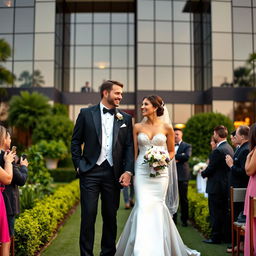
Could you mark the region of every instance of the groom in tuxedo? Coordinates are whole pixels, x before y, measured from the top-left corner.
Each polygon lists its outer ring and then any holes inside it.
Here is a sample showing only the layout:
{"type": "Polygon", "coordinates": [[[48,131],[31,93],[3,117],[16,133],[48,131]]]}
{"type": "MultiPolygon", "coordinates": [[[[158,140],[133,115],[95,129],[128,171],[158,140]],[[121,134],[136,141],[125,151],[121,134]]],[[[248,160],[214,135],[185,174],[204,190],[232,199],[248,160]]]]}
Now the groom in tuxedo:
{"type": "Polygon", "coordinates": [[[116,249],[115,244],[117,229],[116,216],[119,205],[120,195],[120,188],[129,186],[131,178],[134,172],[134,154],[132,132],[132,119],[130,115],[117,109],[122,98],[122,92],[123,84],[117,81],[107,80],[100,86],[101,102],[97,105],[81,109],[74,128],[71,144],[72,159],[80,181],[81,208],[80,247],[80,256],[93,256],[93,250],[95,230],[95,223],[97,211],[99,195],[101,195],[101,210],[103,222],[101,245],[101,256],[114,256],[116,249]]]}

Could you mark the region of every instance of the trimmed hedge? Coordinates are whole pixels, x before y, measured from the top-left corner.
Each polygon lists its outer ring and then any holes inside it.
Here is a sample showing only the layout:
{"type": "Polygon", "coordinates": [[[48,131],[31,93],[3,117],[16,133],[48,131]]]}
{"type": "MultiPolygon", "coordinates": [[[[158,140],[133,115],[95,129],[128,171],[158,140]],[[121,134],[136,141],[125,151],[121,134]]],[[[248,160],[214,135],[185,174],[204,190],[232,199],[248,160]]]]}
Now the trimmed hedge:
{"type": "Polygon", "coordinates": [[[195,184],[190,181],[191,185],[189,185],[188,190],[189,213],[189,217],[193,222],[195,226],[205,237],[209,237],[209,236],[211,232],[209,216],[208,201],[208,199],[204,197],[204,195],[196,191],[195,184]]]}
{"type": "Polygon", "coordinates": [[[49,170],[50,174],[54,181],[55,182],[70,182],[76,179],[76,173],[74,169],[66,168],[68,169],[63,168],[59,168],[57,169],[49,170]]]}
{"type": "Polygon", "coordinates": [[[24,211],[16,221],[15,226],[15,252],[17,256],[25,255],[30,256],[34,255],[44,244],[48,242],[54,233],[59,223],[63,220],[65,216],[69,211],[79,200],[79,184],[77,179],[69,184],[63,186],[56,190],[54,194],[46,197],[42,200],[37,202],[35,206],[32,209],[24,211]]]}

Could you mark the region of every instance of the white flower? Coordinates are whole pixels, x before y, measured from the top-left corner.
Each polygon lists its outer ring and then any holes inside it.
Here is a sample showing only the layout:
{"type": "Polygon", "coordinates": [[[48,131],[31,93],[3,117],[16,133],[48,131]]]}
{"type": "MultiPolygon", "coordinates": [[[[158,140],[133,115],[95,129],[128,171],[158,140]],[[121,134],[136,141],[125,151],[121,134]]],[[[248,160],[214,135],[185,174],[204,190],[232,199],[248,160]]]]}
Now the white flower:
{"type": "Polygon", "coordinates": [[[116,112],[116,118],[119,120],[123,120],[123,115],[122,114],[118,112],[117,114],[116,112]]]}
{"type": "Polygon", "coordinates": [[[207,164],[203,162],[199,162],[199,163],[193,166],[193,174],[196,175],[197,175],[198,172],[201,171],[205,170],[207,166],[207,164]]]}

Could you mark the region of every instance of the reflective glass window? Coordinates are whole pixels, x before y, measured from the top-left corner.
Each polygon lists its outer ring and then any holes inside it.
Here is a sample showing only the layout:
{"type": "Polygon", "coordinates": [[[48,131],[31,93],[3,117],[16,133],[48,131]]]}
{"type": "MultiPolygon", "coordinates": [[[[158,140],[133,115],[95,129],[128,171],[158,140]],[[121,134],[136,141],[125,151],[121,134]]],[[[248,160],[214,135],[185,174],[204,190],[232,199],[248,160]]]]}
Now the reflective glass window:
{"type": "Polygon", "coordinates": [[[129,38],[128,44],[130,45],[134,45],[134,25],[133,24],[129,24],[129,28],[128,26],[129,30],[129,36],[128,34],[129,38]]]}
{"type": "Polygon", "coordinates": [[[236,32],[247,33],[251,33],[252,31],[252,24],[251,9],[249,8],[233,8],[233,31],[236,32]]]}
{"type": "Polygon", "coordinates": [[[93,42],[94,44],[105,45],[110,44],[110,28],[109,24],[95,24],[94,26],[94,30],[93,34],[94,38],[93,42]]]}
{"type": "Polygon", "coordinates": [[[54,58],[54,46],[55,48],[54,41],[54,35],[52,34],[36,34],[35,37],[35,59],[38,60],[53,60],[54,58]]]}
{"type": "Polygon", "coordinates": [[[104,69],[109,67],[110,65],[110,47],[106,46],[101,46],[103,47],[98,46],[94,46],[93,51],[93,59],[94,57],[93,63],[94,67],[101,69],[104,69]]]}
{"type": "Polygon", "coordinates": [[[190,45],[183,45],[175,44],[174,47],[174,65],[180,65],[185,66],[183,65],[189,66],[191,62],[190,47],[190,45]]]}
{"type": "Polygon", "coordinates": [[[213,82],[213,86],[218,87],[230,87],[233,79],[233,75],[232,62],[230,61],[213,61],[212,72],[213,82]]]}
{"type": "Polygon", "coordinates": [[[128,72],[128,91],[130,92],[134,92],[135,88],[134,90],[135,87],[134,82],[134,69],[129,69],[128,72]]]}
{"type": "Polygon", "coordinates": [[[253,33],[256,33],[256,8],[253,8],[253,33]]]}
{"type": "Polygon", "coordinates": [[[126,92],[127,90],[127,70],[125,69],[116,69],[112,68],[111,71],[111,79],[119,81],[125,85],[123,89],[123,92],[126,92]]]}
{"type": "Polygon", "coordinates": [[[156,42],[171,42],[172,40],[172,26],[171,22],[156,22],[156,42]]]}
{"type": "Polygon", "coordinates": [[[138,44],[138,64],[141,65],[153,65],[154,63],[154,51],[153,44],[138,44]]]}
{"type": "Polygon", "coordinates": [[[42,3],[38,2],[36,5],[35,18],[35,31],[38,32],[54,32],[55,30],[55,3],[42,3]],[[47,13],[47,17],[46,15],[47,13]]]}
{"type": "Polygon", "coordinates": [[[21,62],[14,62],[14,73],[17,79],[15,81],[15,86],[20,87],[20,86],[25,88],[32,87],[31,81],[29,81],[32,74],[32,62],[28,61],[23,61],[21,62]]]}
{"type": "Polygon", "coordinates": [[[172,65],[172,45],[170,44],[156,44],[156,65],[172,65]]]}
{"type": "Polygon", "coordinates": [[[232,44],[231,34],[217,33],[213,33],[212,36],[212,54],[213,54],[212,58],[215,59],[232,59],[232,44]]]}
{"type": "Polygon", "coordinates": [[[36,70],[40,70],[45,82],[44,87],[54,87],[54,62],[52,61],[37,61],[36,63],[35,61],[34,68],[36,70]]]}
{"type": "Polygon", "coordinates": [[[148,19],[152,20],[154,17],[153,12],[154,14],[153,9],[154,9],[153,6],[153,2],[154,4],[153,0],[139,0],[137,1],[138,11],[138,17],[139,21],[141,19],[148,19]]]}
{"type": "Polygon", "coordinates": [[[71,24],[70,29],[70,44],[73,45],[75,44],[75,25],[73,24],[71,24]]]}
{"type": "Polygon", "coordinates": [[[241,0],[243,1],[239,0],[232,0],[233,4],[233,6],[240,6],[251,7],[251,0],[241,0]]]}
{"type": "Polygon", "coordinates": [[[14,59],[17,60],[32,60],[33,54],[33,35],[15,35],[14,42],[14,59]]]}
{"type": "Polygon", "coordinates": [[[212,110],[213,112],[217,112],[229,117],[232,121],[233,120],[233,116],[234,110],[233,103],[234,105],[233,101],[218,101],[214,100],[213,102],[212,100],[212,110]]]}
{"type": "Polygon", "coordinates": [[[129,23],[134,23],[134,14],[133,13],[129,13],[128,16],[129,23]]]}
{"type": "Polygon", "coordinates": [[[103,81],[111,79],[110,78],[110,70],[108,69],[94,69],[93,72],[93,85],[94,91],[99,91],[99,88],[103,82],[103,81]]]}
{"type": "Polygon", "coordinates": [[[82,85],[83,86],[84,86],[86,81],[88,81],[90,85],[94,92],[94,87],[92,83],[91,74],[92,74],[91,69],[76,69],[75,72],[75,92],[81,92],[82,85]]]}
{"type": "Polygon", "coordinates": [[[174,118],[173,122],[176,123],[181,123],[185,124],[192,115],[192,112],[191,105],[187,104],[174,104],[174,118]]]}
{"type": "Polygon", "coordinates": [[[174,90],[183,90],[187,91],[191,90],[191,75],[190,68],[180,67],[175,67],[174,70],[174,90]]]}
{"type": "Polygon", "coordinates": [[[134,67],[134,47],[132,46],[130,47],[129,48],[129,67],[132,68],[134,67]]]}
{"type": "Polygon", "coordinates": [[[75,18],[77,23],[89,22],[90,24],[92,21],[92,13],[76,13],[76,14],[75,18]]]}
{"type": "MultiPolygon", "coordinates": [[[[13,48],[13,35],[11,34],[0,34],[0,39],[3,39],[8,43],[12,50],[13,48]]],[[[8,59],[9,61],[12,57],[12,56],[8,59]]],[[[2,61],[1,64],[2,66],[2,61]]]]}
{"type": "Polygon", "coordinates": [[[153,90],[154,88],[154,71],[153,67],[138,67],[138,90],[153,90]]]}
{"type": "Polygon", "coordinates": [[[159,20],[172,20],[172,2],[170,1],[157,1],[155,2],[156,6],[156,19],[159,20]]]}
{"type": "Polygon", "coordinates": [[[76,67],[91,67],[92,65],[91,52],[92,54],[92,47],[88,46],[78,46],[74,49],[76,49],[76,55],[75,59],[76,67]]]}
{"type": "Polygon", "coordinates": [[[147,41],[152,42],[153,40],[153,22],[147,22],[141,21],[139,22],[138,23],[138,41],[149,42],[147,41]]]}
{"type": "Polygon", "coordinates": [[[16,0],[15,3],[16,7],[21,6],[34,6],[34,0],[16,0]]]}
{"type": "Polygon", "coordinates": [[[174,40],[175,42],[179,42],[190,43],[190,23],[180,22],[174,22],[174,40]]]}
{"type": "Polygon", "coordinates": [[[7,8],[9,9],[4,8],[2,9],[0,9],[0,33],[12,33],[13,31],[13,8],[7,8]]]}
{"type": "Polygon", "coordinates": [[[74,68],[74,51],[75,47],[71,46],[70,49],[70,54],[69,59],[70,59],[69,63],[65,64],[67,65],[66,68],[68,68],[70,64],[71,69],[73,66],[74,68]]]}
{"type": "Polygon", "coordinates": [[[97,22],[101,22],[99,23],[103,22],[105,23],[105,22],[109,23],[110,21],[110,13],[94,13],[93,16],[93,21],[97,23],[97,22]]]}
{"type": "Polygon", "coordinates": [[[113,46],[111,50],[111,64],[112,68],[121,67],[127,67],[127,48],[125,47],[121,47],[113,46]]]}
{"type": "Polygon", "coordinates": [[[92,25],[90,24],[77,24],[76,27],[76,45],[79,45],[92,44],[92,25]]]}
{"type": "Polygon", "coordinates": [[[125,24],[113,24],[111,30],[112,28],[112,41],[111,43],[115,45],[116,44],[122,45],[126,45],[127,43],[127,25],[125,24]]]}
{"type": "Polygon", "coordinates": [[[172,68],[168,67],[157,67],[156,70],[156,90],[172,90],[172,68]]]}
{"type": "Polygon", "coordinates": [[[128,15],[127,13],[112,13],[111,16],[111,20],[113,23],[118,22],[120,22],[127,23],[128,15]]]}
{"type": "Polygon", "coordinates": [[[234,34],[234,59],[239,60],[239,59],[244,60],[246,60],[252,52],[252,35],[240,34],[234,34]]]}
{"type": "Polygon", "coordinates": [[[212,1],[211,5],[212,21],[212,31],[225,32],[231,32],[231,3],[219,2],[212,1]]]}
{"type": "Polygon", "coordinates": [[[16,8],[15,15],[15,32],[21,33],[32,32],[34,31],[34,8],[16,8]]]}
{"type": "Polygon", "coordinates": [[[183,9],[186,3],[187,2],[179,1],[175,1],[173,2],[174,14],[174,20],[180,20],[189,21],[190,17],[190,14],[188,13],[183,12],[183,9]]]}

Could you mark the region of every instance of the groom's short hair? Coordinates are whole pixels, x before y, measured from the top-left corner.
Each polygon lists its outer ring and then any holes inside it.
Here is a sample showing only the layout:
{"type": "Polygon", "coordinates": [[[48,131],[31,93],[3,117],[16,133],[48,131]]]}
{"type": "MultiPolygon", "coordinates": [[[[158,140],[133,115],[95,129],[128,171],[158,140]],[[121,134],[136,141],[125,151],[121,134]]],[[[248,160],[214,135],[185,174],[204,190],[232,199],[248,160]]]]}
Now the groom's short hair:
{"type": "Polygon", "coordinates": [[[113,85],[117,85],[121,87],[122,88],[123,88],[123,84],[117,81],[113,80],[106,80],[108,81],[104,81],[101,86],[100,89],[101,98],[103,98],[103,91],[106,90],[109,92],[112,90],[113,85]]]}

